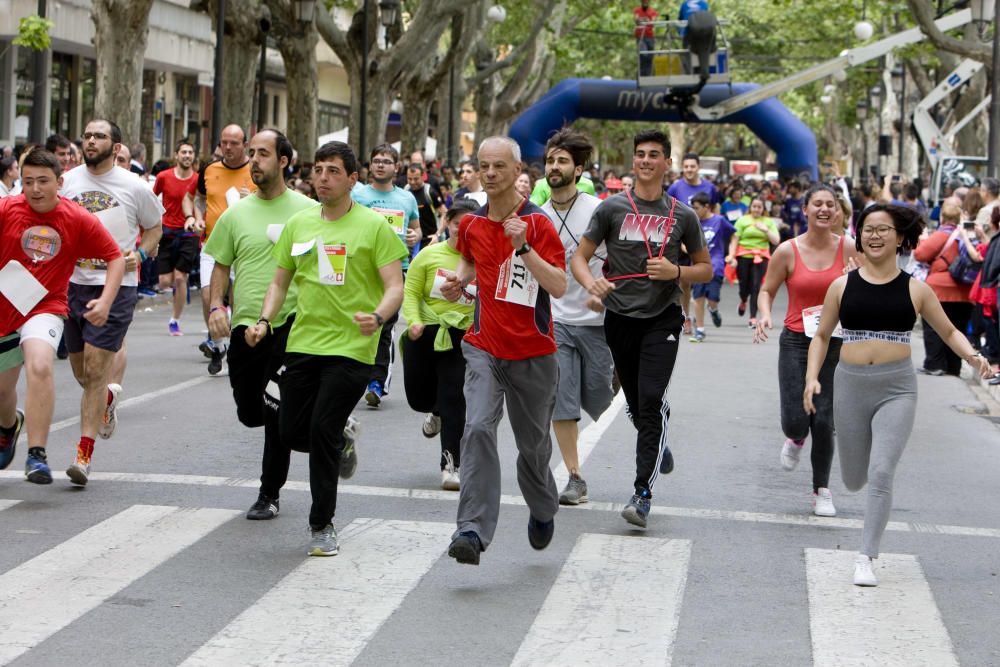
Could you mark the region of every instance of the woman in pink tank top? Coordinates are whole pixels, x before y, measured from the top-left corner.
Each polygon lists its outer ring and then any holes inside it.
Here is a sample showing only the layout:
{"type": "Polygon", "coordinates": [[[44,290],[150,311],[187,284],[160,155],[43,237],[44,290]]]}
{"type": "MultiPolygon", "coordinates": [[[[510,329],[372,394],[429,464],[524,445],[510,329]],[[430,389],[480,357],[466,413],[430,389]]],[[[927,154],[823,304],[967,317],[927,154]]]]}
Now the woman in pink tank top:
{"type": "Polygon", "coordinates": [[[810,415],[805,412],[802,402],[809,345],[818,325],[823,302],[830,284],[851,267],[857,254],[853,241],[845,244],[843,235],[837,235],[832,228],[842,220],[834,191],[828,186],[820,184],[813,187],[805,194],[803,207],[807,220],[807,230],[793,239],[783,242],[774,252],[758,298],[759,319],[753,335],[754,343],[764,343],[772,326],[772,304],[781,285],[785,283],[788,294],[788,307],[779,341],[778,373],[781,427],[785,436],[780,459],[783,469],[791,471],[797,466],[806,438],[812,436],[810,456],[813,474],[812,501],[814,515],[835,517],[836,511],[828,486],[834,451],[833,396],[833,376],[839,356],[839,338],[831,343],[821,372],[825,391],[818,398],[816,413],[810,415]]]}

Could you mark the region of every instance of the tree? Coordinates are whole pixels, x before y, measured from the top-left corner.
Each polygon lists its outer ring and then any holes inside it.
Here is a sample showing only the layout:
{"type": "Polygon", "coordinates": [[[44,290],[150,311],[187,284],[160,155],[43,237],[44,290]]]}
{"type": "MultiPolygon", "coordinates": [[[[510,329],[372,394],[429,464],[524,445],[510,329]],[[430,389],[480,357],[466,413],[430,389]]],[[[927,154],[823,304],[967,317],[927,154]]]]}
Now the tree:
{"type": "Polygon", "coordinates": [[[913,17],[923,32],[935,46],[945,51],[976,60],[983,63],[988,71],[992,69],[992,47],[988,44],[977,40],[961,39],[950,36],[940,30],[935,24],[936,6],[927,0],[907,0],[907,4],[913,17]]]}
{"type": "Polygon", "coordinates": [[[316,56],[318,37],[314,24],[303,25],[295,20],[292,6],[295,0],[266,0],[272,19],[272,31],[285,66],[288,118],[287,136],[301,155],[311,156],[317,145],[318,70],[316,56]]]}
{"type": "Polygon", "coordinates": [[[95,27],[96,73],[95,116],[113,121],[119,125],[127,142],[137,140],[140,133],[140,118],[143,64],[148,35],[148,19],[153,0],[93,0],[91,7],[91,17],[95,27]]]}

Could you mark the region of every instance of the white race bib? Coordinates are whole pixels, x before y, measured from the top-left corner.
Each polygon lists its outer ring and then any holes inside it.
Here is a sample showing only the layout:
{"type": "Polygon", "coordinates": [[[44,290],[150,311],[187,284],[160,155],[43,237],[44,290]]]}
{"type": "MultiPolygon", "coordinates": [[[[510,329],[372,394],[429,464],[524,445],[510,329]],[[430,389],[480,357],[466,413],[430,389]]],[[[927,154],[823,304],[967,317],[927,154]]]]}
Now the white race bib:
{"type": "MultiPolygon", "coordinates": [[[[445,282],[450,272],[442,268],[438,268],[429,294],[430,298],[435,298],[443,300],[447,300],[441,291],[441,289],[445,282]]],[[[455,303],[463,305],[471,305],[475,303],[476,287],[475,281],[466,286],[461,295],[455,303]]]]}
{"type": "Polygon", "coordinates": [[[34,277],[29,270],[17,261],[12,259],[0,271],[0,293],[23,315],[27,315],[48,293],[46,287],[34,277]]]}
{"type": "MultiPolygon", "coordinates": [[[[807,337],[813,338],[817,332],[821,318],[823,306],[819,305],[808,308],[802,310],[802,315],[804,332],[807,337]]],[[[843,334],[842,326],[838,323],[832,334],[833,337],[841,338],[843,334]]]]}
{"type": "Polygon", "coordinates": [[[734,209],[729,211],[726,215],[729,221],[735,223],[741,216],[742,218],[742,213],[741,209],[734,209]]]}
{"type": "Polygon", "coordinates": [[[539,290],[538,283],[526,266],[521,258],[512,253],[510,257],[500,266],[500,270],[495,297],[498,300],[534,308],[539,290]]]}

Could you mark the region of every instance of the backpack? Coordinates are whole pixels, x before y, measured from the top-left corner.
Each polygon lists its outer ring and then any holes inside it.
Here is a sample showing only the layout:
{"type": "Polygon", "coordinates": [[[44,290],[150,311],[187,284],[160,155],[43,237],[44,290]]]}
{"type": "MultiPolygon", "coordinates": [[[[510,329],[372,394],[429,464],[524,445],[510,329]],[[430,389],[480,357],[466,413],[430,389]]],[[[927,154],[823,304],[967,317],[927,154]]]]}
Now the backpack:
{"type": "Polygon", "coordinates": [[[959,245],[959,251],[954,259],[949,265],[948,272],[957,283],[962,284],[972,285],[978,276],[983,266],[983,261],[973,262],[969,256],[965,243],[958,241],[959,245]]]}

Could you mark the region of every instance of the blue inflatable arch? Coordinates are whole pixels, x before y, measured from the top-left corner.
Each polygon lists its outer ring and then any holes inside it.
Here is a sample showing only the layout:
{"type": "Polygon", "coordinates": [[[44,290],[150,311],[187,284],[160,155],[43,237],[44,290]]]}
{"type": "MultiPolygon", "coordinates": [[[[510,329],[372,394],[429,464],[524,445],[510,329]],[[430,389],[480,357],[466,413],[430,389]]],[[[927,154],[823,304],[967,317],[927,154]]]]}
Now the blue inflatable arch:
{"type": "MultiPolygon", "coordinates": [[[[580,118],[657,122],[701,122],[685,116],[676,108],[666,104],[664,91],[657,89],[640,89],[634,80],[567,79],[562,81],[516,119],[510,130],[510,136],[521,145],[523,159],[527,162],[541,162],[544,158],[544,145],[550,134],[580,118]]],[[[816,138],[810,128],[775,98],[768,99],[712,123],[743,123],[765,144],[776,152],[779,172],[782,178],[807,175],[811,181],[818,178],[816,138]]],[[[756,84],[739,83],[731,86],[723,84],[708,85],[700,93],[701,106],[709,107],[731,97],[758,88],[756,84]]]]}

